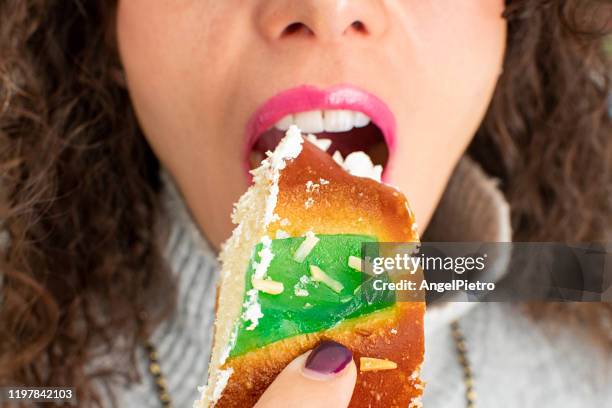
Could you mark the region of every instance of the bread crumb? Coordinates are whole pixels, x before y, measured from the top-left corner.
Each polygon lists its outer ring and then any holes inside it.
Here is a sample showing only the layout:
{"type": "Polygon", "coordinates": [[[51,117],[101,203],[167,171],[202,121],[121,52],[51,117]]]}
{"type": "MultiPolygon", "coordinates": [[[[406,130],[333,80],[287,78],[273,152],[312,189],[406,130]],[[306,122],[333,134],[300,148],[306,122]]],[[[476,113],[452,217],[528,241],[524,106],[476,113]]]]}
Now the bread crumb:
{"type": "Polygon", "coordinates": [[[282,239],[289,238],[290,236],[287,232],[281,229],[279,229],[276,231],[275,238],[278,239],[282,239]]]}
{"type": "Polygon", "coordinates": [[[320,189],[320,184],[314,183],[314,182],[309,180],[309,181],[306,182],[306,191],[310,193],[318,191],[319,187],[320,189]]]}
{"type": "Polygon", "coordinates": [[[419,397],[413,398],[408,406],[408,408],[422,408],[423,406],[422,401],[420,395],[419,397]]]}
{"type": "Polygon", "coordinates": [[[297,288],[297,284],[294,288],[294,292],[295,296],[300,297],[305,297],[309,296],[309,292],[306,289],[298,287],[297,288]]]}

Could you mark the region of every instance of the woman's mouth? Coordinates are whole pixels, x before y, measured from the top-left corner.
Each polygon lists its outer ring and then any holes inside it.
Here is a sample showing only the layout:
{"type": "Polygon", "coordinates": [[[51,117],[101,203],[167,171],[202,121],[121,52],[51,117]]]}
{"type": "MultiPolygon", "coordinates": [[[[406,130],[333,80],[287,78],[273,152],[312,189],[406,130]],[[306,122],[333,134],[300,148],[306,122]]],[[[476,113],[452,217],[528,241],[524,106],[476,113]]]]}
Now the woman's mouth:
{"type": "Polygon", "coordinates": [[[250,170],[258,166],[265,157],[265,153],[274,149],[284,135],[289,126],[295,124],[306,134],[313,134],[325,145],[329,145],[326,150],[330,155],[339,152],[344,158],[352,152],[361,151],[369,155],[372,162],[383,166],[383,181],[391,163],[395,147],[395,119],[388,107],[376,96],[351,86],[336,86],[324,91],[312,86],[303,86],[282,92],[265,102],[254,114],[247,128],[247,142],[245,156],[245,170],[250,170]]]}

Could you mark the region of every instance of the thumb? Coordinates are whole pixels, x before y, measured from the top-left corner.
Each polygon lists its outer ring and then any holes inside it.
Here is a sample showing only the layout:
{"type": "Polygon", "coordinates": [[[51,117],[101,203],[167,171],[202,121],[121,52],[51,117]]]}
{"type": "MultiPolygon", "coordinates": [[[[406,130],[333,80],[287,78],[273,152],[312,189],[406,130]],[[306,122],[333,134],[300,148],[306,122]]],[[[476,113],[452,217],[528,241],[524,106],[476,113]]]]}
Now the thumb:
{"type": "Polygon", "coordinates": [[[350,350],[338,343],[331,341],[324,341],[311,351],[301,355],[291,362],[277,377],[260,398],[254,408],[275,408],[281,406],[291,408],[323,408],[334,407],[343,408],[347,407],[351,399],[357,376],[355,364],[350,350]]]}

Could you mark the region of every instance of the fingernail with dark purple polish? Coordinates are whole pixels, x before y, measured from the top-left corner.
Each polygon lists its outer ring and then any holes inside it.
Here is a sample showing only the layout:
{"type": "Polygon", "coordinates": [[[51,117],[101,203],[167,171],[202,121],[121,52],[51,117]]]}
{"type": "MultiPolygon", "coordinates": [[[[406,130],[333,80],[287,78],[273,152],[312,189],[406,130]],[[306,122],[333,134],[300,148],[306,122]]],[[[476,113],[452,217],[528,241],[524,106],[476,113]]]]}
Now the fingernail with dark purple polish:
{"type": "Polygon", "coordinates": [[[349,349],[338,343],[333,341],[323,341],[311,352],[306,361],[305,368],[324,375],[336,374],[342,371],[352,360],[352,353],[349,349]]]}

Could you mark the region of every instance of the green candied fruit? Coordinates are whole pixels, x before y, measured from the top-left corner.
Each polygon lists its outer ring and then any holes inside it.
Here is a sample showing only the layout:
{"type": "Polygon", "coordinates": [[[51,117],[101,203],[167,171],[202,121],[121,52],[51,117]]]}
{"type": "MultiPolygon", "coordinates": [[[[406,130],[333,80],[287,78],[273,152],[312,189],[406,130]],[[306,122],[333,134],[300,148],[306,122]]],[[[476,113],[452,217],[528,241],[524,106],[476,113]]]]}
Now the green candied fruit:
{"type": "MultiPolygon", "coordinates": [[[[270,294],[258,291],[258,301],[263,315],[254,328],[251,321],[240,320],[234,345],[230,354],[231,357],[242,355],[253,349],[259,348],[274,342],[300,334],[311,333],[331,328],[344,320],[361,316],[395,304],[395,294],[391,291],[377,291],[373,289],[367,275],[348,266],[349,255],[361,258],[363,242],[378,242],[373,236],[342,234],[340,235],[317,235],[319,241],[302,262],[294,261],[294,254],[305,238],[299,237],[273,240],[271,246],[273,256],[265,277],[283,284],[284,290],[279,294],[270,294]],[[339,293],[325,283],[313,281],[309,265],[315,265],[329,277],[343,286],[339,293]]],[[[260,243],[254,249],[246,275],[244,302],[246,306],[249,297],[247,292],[253,289],[251,279],[255,271],[256,264],[260,261],[260,252],[264,246],[260,243]]],[[[242,314],[247,309],[243,306],[242,314]]]]}

